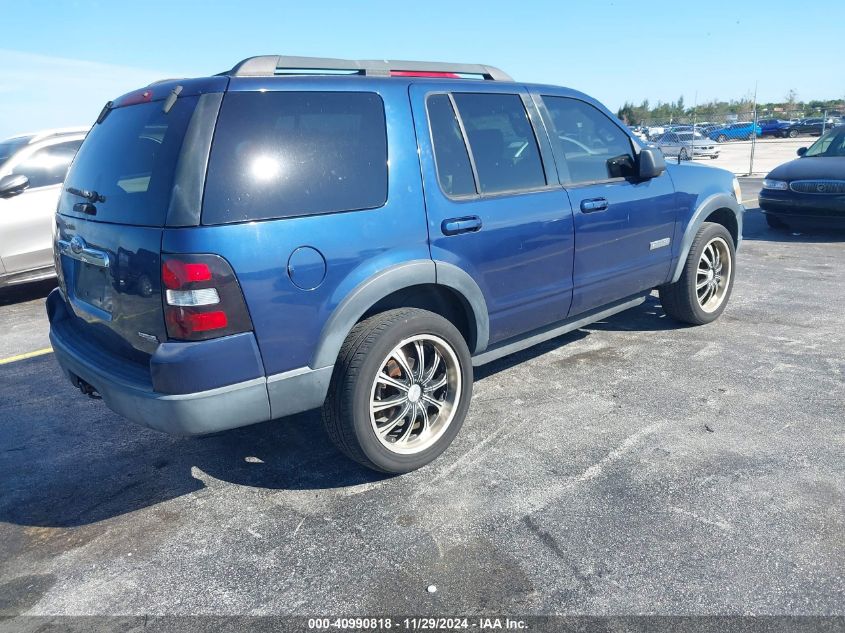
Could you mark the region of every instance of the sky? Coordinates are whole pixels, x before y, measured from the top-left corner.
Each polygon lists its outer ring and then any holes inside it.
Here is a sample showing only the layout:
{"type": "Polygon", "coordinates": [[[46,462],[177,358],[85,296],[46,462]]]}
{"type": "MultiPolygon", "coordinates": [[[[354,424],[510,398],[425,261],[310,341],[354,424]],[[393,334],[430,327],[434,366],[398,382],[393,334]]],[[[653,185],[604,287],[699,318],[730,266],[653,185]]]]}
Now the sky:
{"type": "Polygon", "coordinates": [[[130,0],[0,0],[0,138],[38,129],[91,124],[106,101],[157,79],[208,75],[224,71],[243,58],[262,53],[364,59],[404,59],[482,63],[500,67],[519,81],[564,85],[588,93],[615,111],[624,101],[674,101],[682,94],[687,105],[717,99],[739,99],[757,92],[759,101],[782,101],[789,89],[795,89],[799,100],[845,98],[842,43],[845,38],[845,2],[828,2],[818,8],[824,15],[815,20],[797,9],[787,0],[712,0],[707,2],[614,0],[451,1],[433,0],[417,3],[390,1],[328,1],[130,0]]]}

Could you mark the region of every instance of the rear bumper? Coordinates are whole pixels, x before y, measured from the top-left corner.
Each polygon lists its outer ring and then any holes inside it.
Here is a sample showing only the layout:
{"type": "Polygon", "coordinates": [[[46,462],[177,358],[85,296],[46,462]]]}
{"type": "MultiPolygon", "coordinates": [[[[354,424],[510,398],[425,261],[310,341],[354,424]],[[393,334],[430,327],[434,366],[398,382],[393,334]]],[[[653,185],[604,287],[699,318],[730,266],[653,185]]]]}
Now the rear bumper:
{"type": "MultiPolygon", "coordinates": [[[[59,291],[55,289],[48,298],[48,313],[51,323],[50,338],[57,361],[74,386],[80,387],[80,380],[94,388],[109,408],[132,421],[168,433],[178,435],[200,435],[262,422],[307,410],[321,405],[325,397],[332,371],[331,367],[315,370],[303,368],[270,377],[262,376],[231,384],[189,393],[163,393],[154,389],[150,374],[104,354],[98,354],[89,342],[79,339],[69,324],[66,305],[59,291]]],[[[198,369],[187,364],[180,369],[187,372],[198,369]]],[[[225,364],[228,359],[221,357],[218,362],[225,364]]]]}

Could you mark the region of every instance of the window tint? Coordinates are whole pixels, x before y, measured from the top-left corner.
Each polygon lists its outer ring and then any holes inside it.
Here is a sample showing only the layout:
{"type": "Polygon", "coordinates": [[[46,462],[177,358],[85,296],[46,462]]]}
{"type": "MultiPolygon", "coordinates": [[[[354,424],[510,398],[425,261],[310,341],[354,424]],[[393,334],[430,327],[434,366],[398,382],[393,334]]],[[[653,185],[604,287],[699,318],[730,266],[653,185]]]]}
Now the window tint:
{"type": "Polygon", "coordinates": [[[30,188],[50,186],[61,184],[64,180],[72,160],[83,141],[76,140],[47,146],[36,151],[13,169],[12,173],[25,175],[29,178],[30,188]]]}
{"type": "Polygon", "coordinates": [[[476,193],[475,185],[468,153],[448,95],[439,94],[428,97],[427,106],[439,182],[444,191],[450,195],[463,195],[476,193]]]}
{"type": "Polygon", "coordinates": [[[571,183],[578,183],[605,180],[614,178],[627,177],[633,174],[634,160],[631,142],[628,136],[609,118],[596,108],[584,102],[574,99],[562,97],[542,97],[551,117],[554,130],[552,138],[556,153],[565,157],[571,183]]]}
{"type": "Polygon", "coordinates": [[[214,224],[375,208],[385,204],[387,197],[387,142],[383,101],[376,93],[334,92],[230,92],[224,97],[212,146],[203,205],[203,224],[214,224]]]}
{"type": "MultiPolygon", "coordinates": [[[[175,170],[185,131],[197,103],[198,97],[180,97],[168,113],[163,112],[161,100],[116,108],[110,111],[103,121],[92,128],[77,155],[66,180],[67,187],[99,192],[107,201],[96,203],[98,221],[155,226],[163,226],[170,200],[175,170]]],[[[59,204],[63,212],[72,212],[73,204],[84,201],[64,190],[59,204]]]]}
{"type": "Polygon", "coordinates": [[[480,193],[488,193],[538,188],[547,185],[536,140],[521,99],[518,95],[496,94],[457,93],[453,95],[466,132],[478,175],[480,193]]]}

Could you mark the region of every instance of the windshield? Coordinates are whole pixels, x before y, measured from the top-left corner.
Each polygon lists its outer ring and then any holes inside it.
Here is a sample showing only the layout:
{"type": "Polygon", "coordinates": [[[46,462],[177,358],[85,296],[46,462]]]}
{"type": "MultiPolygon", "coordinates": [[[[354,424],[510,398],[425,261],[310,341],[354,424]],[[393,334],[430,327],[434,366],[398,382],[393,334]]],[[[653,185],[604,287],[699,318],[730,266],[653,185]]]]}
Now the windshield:
{"type": "Polygon", "coordinates": [[[0,167],[8,160],[22,147],[28,143],[32,136],[24,136],[22,137],[16,137],[0,142],[0,167]]]}
{"type": "Polygon", "coordinates": [[[806,157],[845,157],[845,129],[835,129],[822,136],[809,148],[805,154],[806,157]]]}

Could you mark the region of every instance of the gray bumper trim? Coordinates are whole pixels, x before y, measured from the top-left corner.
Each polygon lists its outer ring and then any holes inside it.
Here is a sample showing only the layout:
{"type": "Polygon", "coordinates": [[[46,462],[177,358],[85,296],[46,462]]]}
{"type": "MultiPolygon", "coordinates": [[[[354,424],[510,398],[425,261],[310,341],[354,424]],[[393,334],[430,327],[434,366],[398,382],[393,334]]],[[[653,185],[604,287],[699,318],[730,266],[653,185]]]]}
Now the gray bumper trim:
{"type": "Polygon", "coordinates": [[[200,435],[257,423],[307,410],[321,405],[327,390],[333,367],[314,370],[306,367],[267,378],[263,377],[210,390],[188,394],[164,394],[149,390],[149,386],[129,384],[125,381],[117,381],[90,364],[67,343],[51,331],[50,337],[57,361],[75,386],[78,377],[95,388],[109,408],[127,418],[146,426],[175,435],[200,435]],[[273,403],[271,415],[271,394],[273,403]]]}

